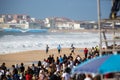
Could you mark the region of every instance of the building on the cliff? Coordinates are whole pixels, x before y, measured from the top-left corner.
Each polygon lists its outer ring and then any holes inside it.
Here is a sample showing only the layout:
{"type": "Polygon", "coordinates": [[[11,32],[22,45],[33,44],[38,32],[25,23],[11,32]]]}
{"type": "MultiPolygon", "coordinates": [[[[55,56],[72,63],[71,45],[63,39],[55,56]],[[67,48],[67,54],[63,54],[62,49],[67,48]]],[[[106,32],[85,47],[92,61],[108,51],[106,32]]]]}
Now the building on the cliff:
{"type": "Polygon", "coordinates": [[[0,23],[4,23],[4,18],[0,18],[0,23]]]}
{"type": "Polygon", "coordinates": [[[45,18],[44,22],[44,26],[47,28],[51,28],[49,27],[51,26],[49,18],[45,18]]]}
{"type": "Polygon", "coordinates": [[[35,28],[35,29],[39,28],[40,30],[40,27],[41,29],[40,24],[38,20],[37,22],[35,18],[31,18],[31,17],[27,15],[17,14],[0,14],[0,28],[8,28],[21,29],[26,29],[33,28],[31,29],[35,28]]]}
{"type": "Polygon", "coordinates": [[[81,28],[79,23],[73,22],[56,22],[55,25],[56,28],[59,29],[66,29],[73,30],[80,29],[84,29],[82,28],[81,28]]]}
{"type": "Polygon", "coordinates": [[[53,17],[51,18],[45,18],[44,22],[45,26],[46,27],[52,29],[67,29],[71,30],[78,29],[84,29],[80,27],[80,23],[74,21],[66,18],[53,17]]]}

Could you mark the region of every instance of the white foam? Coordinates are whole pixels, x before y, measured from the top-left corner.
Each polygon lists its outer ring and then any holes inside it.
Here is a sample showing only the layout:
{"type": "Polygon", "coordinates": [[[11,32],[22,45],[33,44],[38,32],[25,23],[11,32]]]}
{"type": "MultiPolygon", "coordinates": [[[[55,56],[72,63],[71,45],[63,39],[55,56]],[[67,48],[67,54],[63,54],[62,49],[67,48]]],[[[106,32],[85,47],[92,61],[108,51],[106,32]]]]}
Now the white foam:
{"type": "Polygon", "coordinates": [[[61,44],[62,48],[69,48],[71,44],[74,44],[75,48],[76,47],[82,48],[87,47],[89,48],[95,46],[99,44],[99,35],[95,33],[63,33],[59,34],[55,33],[57,34],[42,34],[38,35],[34,34],[30,35],[5,35],[1,37],[0,38],[0,52],[1,54],[16,52],[22,51],[33,50],[45,50],[46,46],[46,44],[48,44],[50,48],[51,49],[55,48],[59,45],[57,44],[61,44]]]}

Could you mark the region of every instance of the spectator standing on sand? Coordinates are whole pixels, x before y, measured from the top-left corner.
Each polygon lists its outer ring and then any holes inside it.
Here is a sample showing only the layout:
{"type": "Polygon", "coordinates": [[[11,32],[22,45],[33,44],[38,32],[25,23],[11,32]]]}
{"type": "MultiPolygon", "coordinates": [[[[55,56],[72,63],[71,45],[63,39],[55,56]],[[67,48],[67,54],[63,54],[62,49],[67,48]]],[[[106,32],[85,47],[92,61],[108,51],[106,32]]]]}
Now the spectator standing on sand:
{"type": "Polygon", "coordinates": [[[85,47],[84,52],[85,58],[87,58],[88,53],[88,49],[86,48],[85,47]]]}
{"type": "Polygon", "coordinates": [[[58,49],[58,53],[62,52],[61,51],[61,48],[60,43],[57,48],[58,49]]]}
{"type": "Polygon", "coordinates": [[[75,54],[74,52],[75,48],[72,43],[70,50],[71,48],[71,55],[72,53],[75,54]]]}
{"type": "Polygon", "coordinates": [[[3,62],[1,66],[1,67],[5,72],[7,69],[5,62],[3,62]]]}
{"type": "Polygon", "coordinates": [[[25,68],[23,63],[21,63],[20,68],[20,73],[21,71],[24,75],[25,68]]]}
{"type": "Polygon", "coordinates": [[[47,54],[49,50],[49,46],[47,45],[46,45],[46,52],[47,54]]]}

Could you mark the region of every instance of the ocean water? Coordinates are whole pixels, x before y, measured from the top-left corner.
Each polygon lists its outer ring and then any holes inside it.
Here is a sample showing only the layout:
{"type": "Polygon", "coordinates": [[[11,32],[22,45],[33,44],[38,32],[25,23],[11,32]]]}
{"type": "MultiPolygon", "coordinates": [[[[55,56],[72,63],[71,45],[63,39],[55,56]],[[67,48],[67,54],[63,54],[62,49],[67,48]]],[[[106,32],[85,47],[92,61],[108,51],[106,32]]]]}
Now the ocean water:
{"type": "Polygon", "coordinates": [[[71,44],[75,44],[73,45],[77,48],[81,48],[88,47],[86,48],[96,47],[94,46],[99,45],[99,35],[98,33],[84,32],[75,32],[61,33],[53,32],[55,33],[49,32],[44,32],[46,33],[42,32],[44,33],[10,33],[6,34],[4,33],[0,33],[0,54],[3,54],[15,52],[25,51],[32,50],[45,50],[46,48],[46,44],[48,44],[50,48],[50,49],[57,48],[58,45],[60,44],[62,48],[70,48],[71,44]]]}

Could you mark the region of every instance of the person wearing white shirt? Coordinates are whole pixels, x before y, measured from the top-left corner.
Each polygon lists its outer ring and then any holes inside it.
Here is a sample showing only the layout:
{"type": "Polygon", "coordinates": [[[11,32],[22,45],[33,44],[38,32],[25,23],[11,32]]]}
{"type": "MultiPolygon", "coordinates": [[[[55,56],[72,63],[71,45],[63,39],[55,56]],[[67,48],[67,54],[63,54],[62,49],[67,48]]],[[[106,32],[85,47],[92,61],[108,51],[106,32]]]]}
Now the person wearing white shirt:
{"type": "Polygon", "coordinates": [[[86,73],[86,78],[83,80],[92,80],[92,79],[91,75],[87,74],[86,73]]]}
{"type": "Polygon", "coordinates": [[[63,72],[62,79],[63,80],[70,80],[70,74],[66,72],[64,74],[63,72]]]}
{"type": "Polygon", "coordinates": [[[67,67],[65,70],[65,71],[62,75],[62,80],[70,80],[71,78],[71,74],[70,76],[71,69],[67,67]]]}

